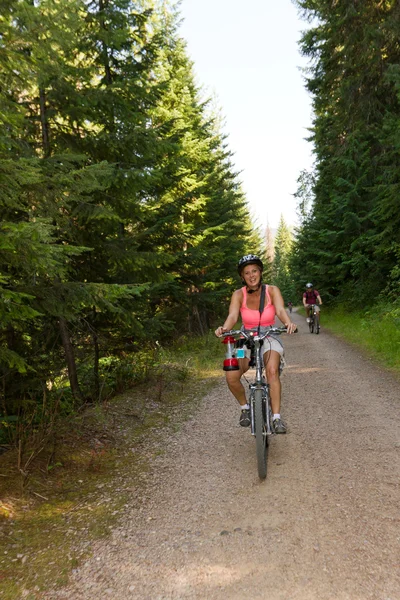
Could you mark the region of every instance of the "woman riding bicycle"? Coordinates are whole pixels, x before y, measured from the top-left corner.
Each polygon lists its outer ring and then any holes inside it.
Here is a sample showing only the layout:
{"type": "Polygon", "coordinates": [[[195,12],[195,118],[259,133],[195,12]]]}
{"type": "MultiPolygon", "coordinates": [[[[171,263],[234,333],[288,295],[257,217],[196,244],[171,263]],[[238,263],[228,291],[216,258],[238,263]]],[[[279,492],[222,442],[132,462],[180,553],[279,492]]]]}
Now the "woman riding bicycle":
{"type": "MultiPolygon", "coordinates": [[[[260,326],[265,327],[274,325],[275,314],[285,326],[289,335],[296,330],[296,325],[290,320],[285,309],[283,298],[278,287],[270,285],[265,285],[266,291],[265,306],[261,316],[259,311],[262,281],[263,263],[257,255],[249,254],[240,259],[238,265],[238,272],[242,279],[244,286],[233,292],[229,309],[229,313],[224,324],[215,330],[215,334],[218,338],[226,331],[232,329],[237,322],[240,313],[244,329],[250,329],[260,326]]],[[[281,418],[280,411],[281,397],[280,364],[283,353],[283,346],[279,341],[273,338],[268,338],[268,342],[263,345],[263,357],[267,380],[270,388],[271,404],[273,415],[274,428],[276,433],[286,433],[286,427],[281,418]]],[[[226,371],[226,376],[228,387],[239,403],[241,408],[240,425],[245,427],[250,425],[250,413],[244,388],[241,382],[241,377],[249,368],[250,355],[245,358],[239,360],[239,370],[226,371]]]]}

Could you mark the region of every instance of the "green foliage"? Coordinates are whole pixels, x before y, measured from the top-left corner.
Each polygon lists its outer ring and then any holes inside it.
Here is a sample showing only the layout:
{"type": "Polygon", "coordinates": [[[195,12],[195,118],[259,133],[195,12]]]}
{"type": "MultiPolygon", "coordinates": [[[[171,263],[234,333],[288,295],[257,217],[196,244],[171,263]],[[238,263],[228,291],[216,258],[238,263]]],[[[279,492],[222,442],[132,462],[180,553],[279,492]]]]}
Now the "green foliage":
{"type": "Polygon", "coordinates": [[[400,304],[397,300],[396,304],[388,304],[384,302],[377,303],[371,310],[361,310],[347,309],[343,306],[334,309],[324,310],[324,323],[329,329],[365,350],[380,363],[393,369],[400,373],[400,304]]]}
{"type": "Polygon", "coordinates": [[[41,414],[44,395],[61,413],[75,410],[84,403],[96,401],[140,380],[147,372],[140,359],[134,369],[129,361],[155,351],[158,343],[165,345],[185,334],[205,333],[225,312],[231,290],[239,284],[235,266],[241,255],[260,246],[259,236],[254,232],[227,141],[218,128],[218,120],[194,83],[192,67],[177,28],[179,14],[168,2],[117,0],[113,2],[90,0],[19,2],[11,0],[0,8],[0,217],[0,372],[2,377],[1,410],[5,419],[16,415],[22,424],[41,414]]]}
{"type": "Polygon", "coordinates": [[[299,291],[306,280],[312,280],[323,294],[325,300],[348,301],[361,306],[372,305],[383,290],[394,293],[398,290],[397,256],[400,242],[398,201],[399,181],[399,114],[400,104],[399,65],[400,5],[393,0],[380,3],[332,3],[325,0],[301,0],[296,3],[313,25],[302,35],[301,46],[303,53],[310,58],[310,66],[307,70],[306,85],[313,98],[314,118],[311,139],[314,145],[315,168],[313,173],[300,175],[297,196],[301,222],[292,251],[291,266],[299,291]]]}
{"type": "Polygon", "coordinates": [[[272,264],[272,283],[278,287],[279,287],[285,302],[286,303],[290,301],[294,302],[296,295],[295,288],[289,261],[292,245],[292,234],[283,217],[282,214],[280,220],[275,239],[274,250],[274,258],[272,264]]]}

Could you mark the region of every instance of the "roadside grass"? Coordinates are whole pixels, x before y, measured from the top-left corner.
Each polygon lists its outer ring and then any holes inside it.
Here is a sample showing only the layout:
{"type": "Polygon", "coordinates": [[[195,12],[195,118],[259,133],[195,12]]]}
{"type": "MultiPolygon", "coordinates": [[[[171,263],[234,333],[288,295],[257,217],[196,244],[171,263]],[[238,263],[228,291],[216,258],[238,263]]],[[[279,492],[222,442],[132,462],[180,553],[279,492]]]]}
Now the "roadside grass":
{"type": "MultiPolygon", "coordinates": [[[[400,375],[400,309],[394,305],[379,304],[371,309],[365,310],[357,310],[347,309],[343,307],[329,308],[324,305],[321,309],[321,324],[322,330],[326,328],[339,337],[351,343],[382,366],[388,368],[396,375],[400,375]]],[[[299,312],[305,315],[304,309],[300,307],[299,312]]]]}
{"type": "Polygon", "coordinates": [[[148,442],[160,435],[160,431],[177,431],[187,419],[194,415],[202,398],[222,377],[223,348],[212,333],[202,338],[180,340],[170,347],[160,349],[158,367],[145,384],[141,384],[100,405],[88,407],[85,411],[58,424],[56,437],[30,465],[28,476],[22,477],[17,468],[17,451],[11,450],[0,456],[0,599],[5,600],[24,598],[35,600],[47,589],[65,585],[72,570],[80,565],[83,560],[91,555],[93,542],[109,535],[122,519],[132,502],[140,502],[140,489],[144,487],[152,458],[159,450],[149,451],[152,446],[148,442]]]}

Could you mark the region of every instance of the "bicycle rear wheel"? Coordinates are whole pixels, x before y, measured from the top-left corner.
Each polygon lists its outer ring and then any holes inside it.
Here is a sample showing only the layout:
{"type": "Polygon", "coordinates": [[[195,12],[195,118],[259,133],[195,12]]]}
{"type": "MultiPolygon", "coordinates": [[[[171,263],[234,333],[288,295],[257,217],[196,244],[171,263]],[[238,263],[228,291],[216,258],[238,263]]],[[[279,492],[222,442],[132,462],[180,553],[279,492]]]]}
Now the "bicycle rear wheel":
{"type": "Polygon", "coordinates": [[[258,472],[260,479],[265,479],[267,474],[268,441],[268,437],[266,433],[265,416],[263,406],[262,389],[255,389],[254,412],[256,445],[258,472]]]}
{"type": "Polygon", "coordinates": [[[320,329],[319,322],[319,315],[317,314],[315,314],[314,319],[314,330],[316,334],[319,334],[320,329]]]}

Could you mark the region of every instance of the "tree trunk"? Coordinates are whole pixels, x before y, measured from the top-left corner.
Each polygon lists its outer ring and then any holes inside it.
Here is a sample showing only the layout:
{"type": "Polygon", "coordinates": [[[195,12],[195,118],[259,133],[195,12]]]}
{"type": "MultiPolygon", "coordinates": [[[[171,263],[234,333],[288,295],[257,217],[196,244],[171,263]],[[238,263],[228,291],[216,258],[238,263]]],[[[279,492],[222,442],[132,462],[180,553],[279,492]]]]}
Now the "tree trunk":
{"type": "Polygon", "coordinates": [[[201,317],[205,331],[206,332],[209,330],[210,326],[208,311],[204,310],[201,313],[201,317]]]}
{"type": "MultiPolygon", "coordinates": [[[[112,82],[112,75],[108,53],[108,49],[106,44],[104,41],[102,44],[102,50],[104,62],[106,84],[111,86],[112,82]]],[[[101,13],[100,18],[100,23],[103,30],[108,31],[103,14],[105,9],[109,6],[107,0],[99,0],[99,12],[101,13]]]]}
{"type": "Polygon", "coordinates": [[[64,317],[60,317],[59,322],[59,327],[62,341],[64,349],[68,372],[71,389],[74,399],[78,399],[83,403],[83,397],[82,393],[80,389],[77,375],[76,366],[73,348],[70,338],[67,326],[67,323],[64,317]]]}
{"type": "Polygon", "coordinates": [[[193,308],[193,312],[196,318],[199,325],[200,334],[202,335],[206,334],[205,333],[203,325],[198,309],[199,308],[195,305],[193,308]]]}
{"type": "Polygon", "coordinates": [[[94,378],[95,398],[97,402],[101,401],[100,396],[99,369],[99,358],[100,354],[98,340],[97,332],[95,330],[92,335],[94,347],[94,364],[93,368],[94,378]]]}
{"type": "Polygon", "coordinates": [[[40,118],[42,129],[42,143],[44,156],[47,157],[50,155],[50,150],[49,127],[46,112],[46,93],[44,89],[40,87],[39,91],[40,105],[40,118]]]}

